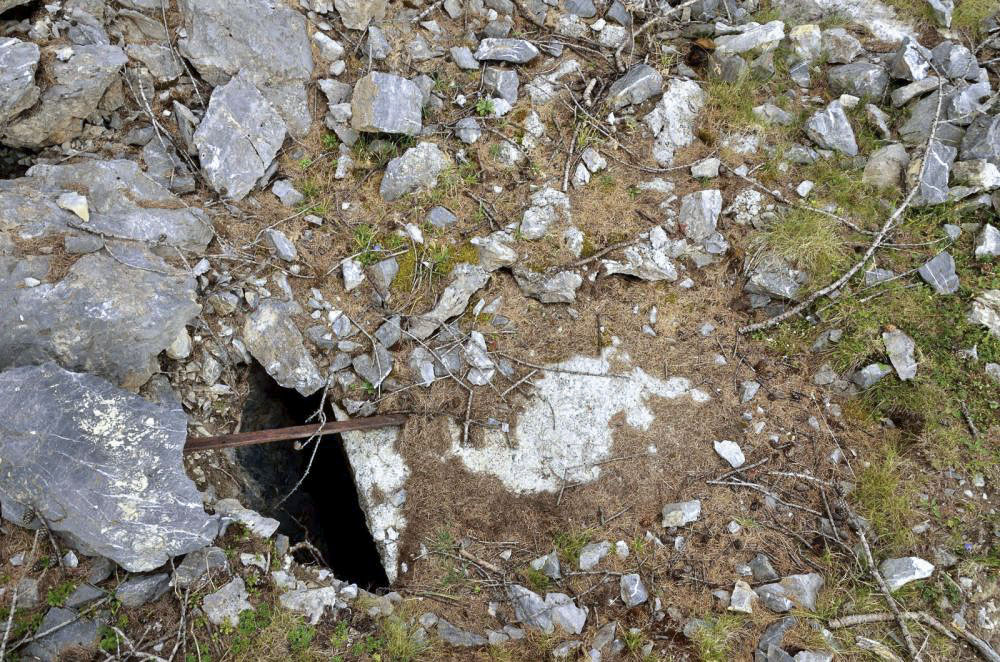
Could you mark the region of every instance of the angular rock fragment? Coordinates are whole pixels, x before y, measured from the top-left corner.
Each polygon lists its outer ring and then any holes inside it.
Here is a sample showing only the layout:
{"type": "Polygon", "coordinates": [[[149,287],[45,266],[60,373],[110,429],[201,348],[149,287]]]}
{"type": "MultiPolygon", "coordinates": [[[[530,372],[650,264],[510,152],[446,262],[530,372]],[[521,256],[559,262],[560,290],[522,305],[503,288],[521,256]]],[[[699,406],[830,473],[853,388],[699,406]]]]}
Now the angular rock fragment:
{"type": "Polygon", "coordinates": [[[943,251],[921,266],[918,272],[922,279],[930,285],[939,294],[945,295],[952,294],[958,290],[959,284],[959,279],[955,269],[955,263],[953,258],[947,251],[943,251]]]}
{"type": "Polygon", "coordinates": [[[674,79],[670,84],[654,109],[642,119],[645,124],[656,137],[653,148],[653,155],[659,165],[667,167],[672,164],[675,151],[692,143],[695,139],[694,130],[695,119],[706,101],[708,95],[694,81],[674,79]]]}
{"type": "Polygon", "coordinates": [[[731,595],[730,604],[727,610],[742,613],[751,614],[753,602],[757,599],[757,595],[745,581],[738,580],[735,585],[731,595]]]}
{"type": "Polygon", "coordinates": [[[205,514],[200,494],[185,474],[181,457],[187,434],[186,418],[180,407],[168,409],[120,389],[96,376],[69,372],[51,364],[11,369],[0,374],[0,454],[7,468],[0,476],[0,500],[4,517],[20,524],[33,522],[36,513],[44,517],[53,531],[62,534],[78,549],[110,558],[129,571],[140,572],[156,569],[172,557],[208,546],[219,531],[219,518],[205,514]]]}
{"type": "Polygon", "coordinates": [[[623,575],[620,580],[620,595],[623,602],[627,608],[632,608],[640,605],[646,602],[648,598],[648,593],[639,574],[632,573],[623,575]]]}
{"type": "Polygon", "coordinates": [[[271,299],[260,301],[259,307],[247,319],[243,328],[243,340],[247,349],[273,379],[282,387],[295,389],[305,397],[321,389],[325,382],[304,344],[302,335],[290,318],[291,311],[289,306],[271,299]]]}
{"type": "Polygon", "coordinates": [[[490,277],[486,270],[480,266],[461,263],[452,270],[453,280],[445,289],[434,308],[427,313],[417,316],[409,317],[408,322],[408,334],[420,340],[425,339],[431,335],[447,320],[462,314],[466,308],[472,295],[486,285],[490,277]]]}
{"type": "Polygon", "coordinates": [[[396,134],[415,135],[421,132],[423,96],[418,86],[411,81],[396,75],[373,71],[357,81],[351,100],[351,125],[354,130],[364,132],[378,132],[396,134]]]}
{"type": "Polygon", "coordinates": [[[785,37],[784,22],[776,20],[762,25],[752,22],[745,25],[743,31],[737,34],[719,36],[714,40],[719,54],[738,54],[758,50],[768,50],[774,48],[785,37]]]}
{"type": "Polygon", "coordinates": [[[601,261],[607,275],[618,274],[631,276],[648,281],[657,281],[661,280],[674,281],[678,278],[677,268],[664,248],[654,246],[652,242],[643,242],[636,245],[629,246],[624,249],[624,261],[608,260],[601,261]]]}
{"type": "Polygon", "coordinates": [[[574,303],[576,298],[576,292],[582,284],[582,277],[577,273],[570,271],[561,271],[554,274],[544,274],[522,267],[518,266],[513,269],[515,280],[524,295],[537,299],[543,303],[574,303]]]}
{"type": "Polygon", "coordinates": [[[156,573],[158,574],[135,576],[131,577],[117,586],[114,593],[116,600],[126,607],[131,608],[136,608],[158,599],[168,591],[170,576],[166,573],[156,573]]]}
{"type": "Polygon", "coordinates": [[[1000,231],[992,224],[986,223],[977,238],[974,251],[976,259],[990,259],[994,257],[1000,257],[1000,231]]]}
{"type": "Polygon", "coordinates": [[[437,622],[437,632],[439,637],[445,642],[452,646],[467,648],[486,646],[489,640],[481,635],[465,630],[459,628],[440,617],[437,622]]]}
{"type": "Polygon", "coordinates": [[[194,135],[193,142],[197,149],[202,170],[213,189],[231,199],[240,200],[250,192],[270,167],[285,138],[286,126],[281,116],[242,71],[226,84],[216,88],[213,92],[205,116],[194,135]]]}
{"type": "MultiPolygon", "coordinates": [[[[265,0],[247,0],[232,4],[227,0],[179,0],[178,4],[184,23],[185,36],[178,40],[178,49],[206,81],[220,87],[242,71],[248,83],[256,88],[276,110],[292,135],[302,137],[309,131],[311,119],[305,85],[312,76],[313,63],[305,15],[286,5],[265,0]]],[[[255,126],[238,120],[239,125],[255,126]]]]}
{"type": "Polygon", "coordinates": [[[883,67],[865,62],[854,63],[831,67],[828,72],[828,79],[833,90],[837,93],[848,93],[861,98],[880,98],[885,91],[889,82],[889,75],[883,67]]]}
{"type": "Polygon", "coordinates": [[[913,339],[898,329],[894,329],[890,331],[883,332],[882,337],[889,358],[900,379],[904,381],[914,378],[917,372],[917,363],[914,356],[916,345],[913,339]]]}
{"type": "Polygon", "coordinates": [[[529,41],[521,39],[503,38],[486,38],[481,40],[474,56],[478,61],[503,61],[518,64],[524,64],[532,60],[539,55],[539,50],[529,41]]]}
{"type": "Polygon", "coordinates": [[[379,23],[385,16],[387,5],[387,0],[334,0],[334,5],[345,27],[354,30],[364,30],[379,23]]]}
{"type": "Polygon", "coordinates": [[[960,156],[962,160],[983,159],[1000,168],[1000,115],[982,115],[975,118],[969,126],[961,141],[960,156]]]}
{"type": "Polygon", "coordinates": [[[919,188],[914,200],[915,205],[932,205],[941,204],[948,201],[949,182],[951,169],[958,151],[955,147],[946,144],[940,140],[934,140],[930,145],[924,158],[911,162],[907,174],[911,184],[919,188]]]}
{"type": "Polygon", "coordinates": [[[852,381],[858,386],[863,389],[868,389],[894,370],[888,365],[879,363],[875,363],[864,367],[853,376],[852,381]]]}
{"type": "Polygon", "coordinates": [[[661,93],[663,80],[662,75],[654,68],[646,64],[638,64],[627,71],[623,77],[614,82],[608,91],[607,99],[611,109],[616,111],[629,105],[637,105],[661,93]]]}
{"type": "Polygon", "coordinates": [[[549,633],[553,630],[551,611],[542,598],[536,593],[520,585],[512,584],[506,589],[513,608],[516,620],[524,625],[549,633]]]}
{"type": "Polygon", "coordinates": [[[711,236],[716,230],[718,218],[721,213],[723,201],[721,191],[714,189],[709,189],[695,192],[684,196],[681,201],[681,205],[678,222],[685,235],[693,241],[700,242],[711,236]]]}
{"type": "Polygon", "coordinates": [[[865,51],[860,42],[843,28],[830,28],[822,32],[822,50],[826,55],[826,62],[832,64],[845,64],[853,61],[865,51]]]}
{"type": "Polygon", "coordinates": [[[884,560],[879,566],[879,570],[892,593],[911,582],[930,577],[935,569],[934,565],[919,557],[904,557],[884,560]]]}
{"type": "Polygon", "coordinates": [[[608,540],[596,543],[591,543],[584,546],[581,550],[579,556],[579,566],[581,571],[588,571],[594,569],[610,552],[611,546],[608,540]]]}
{"type": "Polygon", "coordinates": [[[297,590],[282,594],[279,598],[281,606],[289,610],[303,613],[310,624],[317,625],[327,609],[335,610],[337,600],[337,590],[332,587],[316,588],[297,590]]]}
{"type": "Polygon", "coordinates": [[[679,527],[698,520],[701,513],[701,504],[700,500],[693,500],[693,501],[674,503],[665,505],[662,510],[662,525],[664,528],[679,527]]]}
{"type": "Polygon", "coordinates": [[[228,560],[224,551],[218,547],[213,546],[191,552],[185,556],[182,562],[176,566],[171,581],[171,585],[183,590],[197,584],[202,577],[214,571],[224,571],[228,569],[228,560]]]}
{"type": "Polygon", "coordinates": [[[249,601],[245,584],[242,578],[236,577],[215,592],[204,596],[202,603],[202,609],[209,621],[216,625],[227,625],[235,628],[239,623],[239,613],[254,608],[249,601]]]}
{"type": "Polygon", "coordinates": [[[40,92],[35,82],[35,73],[39,62],[40,52],[36,44],[12,38],[2,37],[0,41],[0,127],[22,112],[33,106],[38,99],[40,92]]]}
{"type": "Polygon", "coordinates": [[[865,166],[862,178],[862,182],[884,190],[900,190],[902,186],[903,176],[909,163],[909,156],[904,146],[898,143],[894,143],[883,147],[875,151],[869,158],[865,166]]]}
{"type": "Polygon", "coordinates": [[[436,144],[429,142],[421,142],[415,147],[409,148],[401,156],[391,160],[387,166],[379,190],[383,200],[393,201],[407,194],[422,190],[429,190],[437,184],[438,175],[451,164],[451,160],[436,144]]]}
{"type": "Polygon", "coordinates": [[[749,277],[744,289],[748,293],[797,301],[799,291],[808,278],[806,273],[791,266],[783,258],[771,253],[761,256],[749,266],[749,277]]]}
{"type": "Polygon", "coordinates": [[[906,39],[898,48],[891,61],[891,75],[897,79],[912,81],[919,81],[926,77],[932,70],[932,56],[931,52],[912,39],[906,39]]]}
{"type": "MultiPolygon", "coordinates": [[[[71,57],[66,60],[42,58],[42,71],[38,74],[41,80],[51,81],[38,98],[38,103],[13,119],[0,134],[3,143],[14,147],[35,148],[64,143],[82,134],[84,121],[95,113],[105,94],[119,79],[119,72],[128,59],[119,47],[107,45],[73,46],[71,57]]],[[[11,56],[6,65],[16,67],[23,54],[16,59],[11,56]]],[[[21,101],[13,101],[15,109],[26,101],[22,95],[21,101]]],[[[26,94],[33,96],[29,88],[26,94]]]]}
{"type": "MultiPolygon", "coordinates": [[[[79,617],[78,612],[72,609],[53,607],[47,611],[38,628],[38,633],[50,632],[27,645],[23,652],[30,659],[49,661],[68,659],[72,656],[78,656],[83,652],[96,652],[101,640],[101,618],[79,617]]],[[[3,0],[0,0],[0,9],[3,9],[3,0]]]]}
{"type": "Polygon", "coordinates": [[[817,112],[806,122],[805,130],[810,139],[820,147],[839,151],[849,156],[855,156],[859,153],[853,130],[847,117],[839,101],[832,101],[825,110],[817,112]]]}
{"type": "Polygon", "coordinates": [[[824,584],[824,580],[821,575],[814,573],[790,575],[775,583],[759,587],[755,591],[768,609],[780,613],[786,612],[797,606],[810,610],[815,610],[818,593],[824,584]]]}
{"type": "Polygon", "coordinates": [[[713,441],[713,445],[717,454],[725,460],[732,468],[738,468],[745,463],[745,457],[741,449],[737,443],[729,440],[713,441]]]}
{"type": "Polygon", "coordinates": [[[497,231],[485,237],[475,237],[469,242],[478,248],[479,265],[488,272],[512,265],[517,261],[518,255],[513,246],[515,239],[509,232],[497,231]]]}
{"type": "Polygon", "coordinates": [[[1000,338],[1000,290],[995,289],[984,291],[975,298],[972,304],[968,319],[972,323],[982,324],[988,328],[993,336],[1000,338]]]}
{"type": "Polygon", "coordinates": [[[551,226],[561,219],[567,222],[571,221],[570,208],[570,202],[567,195],[550,187],[546,187],[536,192],[531,196],[529,208],[523,213],[520,229],[521,236],[525,239],[531,240],[540,238],[546,234],[551,226]]]}

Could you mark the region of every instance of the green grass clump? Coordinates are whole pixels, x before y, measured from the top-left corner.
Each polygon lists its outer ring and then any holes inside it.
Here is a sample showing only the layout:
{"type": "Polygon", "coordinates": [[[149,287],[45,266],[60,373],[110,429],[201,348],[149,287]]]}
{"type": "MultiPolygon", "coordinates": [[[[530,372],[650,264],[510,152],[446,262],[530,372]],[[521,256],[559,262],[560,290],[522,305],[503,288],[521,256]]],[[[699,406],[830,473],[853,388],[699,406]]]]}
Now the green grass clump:
{"type": "Polygon", "coordinates": [[[795,266],[808,272],[814,287],[823,286],[838,275],[848,262],[848,251],[839,226],[839,222],[825,215],[800,209],[792,209],[768,228],[764,236],[767,247],[787,260],[795,266]]]}
{"type": "Polygon", "coordinates": [[[702,626],[694,634],[693,641],[698,658],[702,662],[727,662],[733,659],[732,650],[734,641],[742,625],[742,621],[739,617],[729,614],[724,614],[706,620],[702,626]]]}
{"type": "Polygon", "coordinates": [[[913,544],[914,536],[910,526],[916,517],[914,509],[915,497],[912,481],[907,480],[905,464],[893,449],[889,449],[882,460],[873,462],[858,473],[856,487],[851,497],[857,505],[860,515],[868,520],[878,534],[882,549],[901,551],[908,549],[913,544]]]}

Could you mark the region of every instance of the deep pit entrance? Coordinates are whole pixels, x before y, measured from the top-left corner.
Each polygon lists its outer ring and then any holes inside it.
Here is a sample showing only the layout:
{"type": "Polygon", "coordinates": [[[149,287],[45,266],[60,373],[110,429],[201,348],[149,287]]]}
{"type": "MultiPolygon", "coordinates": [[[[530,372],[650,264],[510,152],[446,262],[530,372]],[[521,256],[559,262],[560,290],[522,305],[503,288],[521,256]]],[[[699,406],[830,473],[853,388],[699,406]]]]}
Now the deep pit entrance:
{"type": "MultiPolygon", "coordinates": [[[[352,471],[340,435],[325,435],[318,440],[319,446],[308,476],[297,492],[278,506],[306,471],[314,447],[296,450],[293,442],[279,442],[235,449],[237,460],[251,480],[244,494],[247,505],[282,522],[279,530],[295,542],[306,538],[318,548],[336,577],[370,591],[388,587],[388,580],[359,501],[352,471]]],[[[302,397],[296,391],[279,387],[256,361],[249,375],[250,392],[243,409],[242,428],[245,432],[306,424],[320,404],[320,396],[302,397]]]]}

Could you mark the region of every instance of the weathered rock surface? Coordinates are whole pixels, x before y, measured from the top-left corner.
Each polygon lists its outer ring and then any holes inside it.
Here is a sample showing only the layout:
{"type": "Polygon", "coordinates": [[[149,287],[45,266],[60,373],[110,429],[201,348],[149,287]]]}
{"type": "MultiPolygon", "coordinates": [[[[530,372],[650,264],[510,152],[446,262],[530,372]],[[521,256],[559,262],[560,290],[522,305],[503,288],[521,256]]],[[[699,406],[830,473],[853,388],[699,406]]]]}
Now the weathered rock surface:
{"type": "Polygon", "coordinates": [[[54,361],[68,369],[94,373],[130,389],[138,389],[158,368],[156,356],[170,345],[201,309],[195,302],[195,284],[190,276],[173,272],[165,262],[136,246],[115,245],[115,257],[97,253],[81,257],[58,283],[44,283],[32,288],[18,287],[25,276],[32,275],[42,281],[48,269],[48,258],[42,257],[21,260],[0,256],[0,369],[54,361]],[[108,283],[116,283],[114,291],[109,291],[108,283]],[[100,309],[101,315],[89,313],[100,309]]]}
{"type": "Polygon", "coordinates": [[[124,606],[130,608],[136,608],[156,600],[168,591],[170,575],[163,573],[157,574],[132,576],[117,586],[114,594],[116,599],[124,606]]]}
{"type": "Polygon", "coordinates": [[[816,113],[806,122],[805,130],[810,139],[820,147],[839,151],[849,156],[855,156],[859,153],[853,129],[839,101],[832,101],[825,110],[816,113]]]}
{"type": "Polygon", "coordinates": [[[327,609],[335,609],[337,601],[337,592],[334,587],[327,586],[317,588],[296,590],[280,595],[279,601],[284,608],[305,614],[310,624],[314,625],[318,623],[327,609]]]}
{"type": "Polygon", "coordinates": [[[0,477],[0,496],[4,517],[21,524],[33,522],[35,512],[44,517],[52,530],[64,534],[78,549],[110,558],[129,571],[140,572],[157,568],[172,557],[208,546],[218,533],[219,518],[205,514],[200,495],[184,472],[181,456],[187,434],[186,417],[181,409],[155,405],[94,376],[68,372],[50,363],[41,366],[12,369],[0,374],[0,444],[7,469],[0,477]]]}
{"type": "Polygon", "coordinates": [[[914,354],[916,347],[914,340],[897,328],[890,331],[883,332],[882,337],[889,358],[900,379],[904,381],[912,379],[917,375],[917,364],[914,354]]]}
{"type": "Polygon", "coordinates": [[[637,105],[661,93],[663,80],[662,75],[654,68],[646,64],[638,64],[628,70],[624,76],[613,83],[608,92],[608,102],[612,110],[618,110],[629,105],[637,105]]]}
{"type": "Polygon", "coordinates": [[[887,190],[900,190],[903,182],[903,176],[909,163],[909,157],[904,145],[894,143],[883,147],[875,151],[869,158],[865,166],[862,181],[877,188],[887,190]]]}
{"type": "MultiPolygon", "coordinates": [[[[38,632],[51,632],[28,645],[24,650],[25,655],[43,662],[54,662],[65,659],[70,655],[79,655],[82,651],[96,651],[101,638],[100,633],[101,620],[97,618],[81,618],[77,620],[78,614],[74,609],[55,607],[47,611],[38,628],[38,632]]],[[[0,2],[0,10],[4,4],[0,2]]]]}
{"type": "Polygon", "coordinates": [[[490,275],[480,266],[463,263],[456,266],[452,272],[453,280],[445,289],[434,308],[429,312],[408,319],[408,333],[414,337],[421,340],[425,339],[435,332],[444,322],[461,314],[465,310],[472,295],[487,284],[490,275]]]}
{"type": "Polygon", "coordinates": [[[756,592],[763,602],[770,610],[780,613],[787,612],[796,606],[815,611],[818,593],[824,584],[823,576],[813,573],[809,574],[791,575],[775,583],[759,587],[756,592]]]}
{"type": "Polygon", "coordinates": [[[671,165],[676,150],[692,143],[695,139],[694,130],[695,119],[706,101],[707,95],[696,82],[687,80],[672,80],[661,99],[652,111],[642,119],[645,124],[656,137],[653,148],[653,155],[659,165],[666,167],[671,165]]]}
{"type": "Polygon", "coordinates": [[[531,42],[522,39],[502,38],[486,38],[481,41],[474,55],[478,61],[503,61],[518,64],[524,64],[531,61],[539,55],[539,50],[531,42]]]}
{"type": "Polygon", "coordinates": [[[994,336],[1000,337],[1000,290],[987,290],[978,295],[973,302],[971,308],[968,318],[970,322],[981,324],[987,327],[994,336]]]}
{"type": "Polygon", "coordinates": [[[277,110],[261,93],[246,74],[242,71],[226,84],[214,89],[205,116],[194,135],[193,142],[197,149],[202,170],[213,189],[234,200],[240,200],[250,192],[269,168],[285,138],[286,126],[277,110]]]}
{"type": "Polygon", "coordinates": [[[831,86],[836,93],[847,93],[862,98],[870,97],[875,98],[881,97],[889,84],[889,75],[883,67],[865,62],[858,62],[829,68],[828,77],[831,86]]]}
{"type": "Polygon", "coordinates": [[[574,303],[576,296],[576,292],[582,284],[582,276],[572,271],[562,271],[552,274],[547,274],[533,271],[524,267],[515,267],[513,273],[516,282],[523,293],[544,303],[574,303]]]}
{"type": "Polygon", "coordinates": [[[955,261],[948,251],[943,251],[922,265],[918,272],[922,279],[934,288],[936,292],[943,295],[952,294],[958,290],[959,280],[955,267],[955,261]]]}
{"type": "Polygon", "coordinates": [[[415,135],[421,131],[423,97],[419,87],[408,79],[393,74],[373,72],[363,77],[356,83],[351,100],[351,126],[355,131],[415,135]]]}
{"type": "MultiPolygon", "coordinates": [[[[262,0],[249,0],[235,4],[222,0],[180,0],[178,6],[183,19],[186,36],[178,40],[178,51],[190,61],[201,76],[212,85],[222,86],[242,70],[247,83],[255,87],[277,111],[291,134],[299,138],[308,132],[311,122],[306,93],[305,84],[312,77],[313,64],[305,17],[299,12],[283,4],[262,0]]],[[[251,126],[242,120],[236,119],[240,125],[251,126]]]]}
{"type": "Polygon", "coordinates": [[[410,148],[401,156],[391,160],[387,166],[380,187],[380,194],[385,201],[393,201],[407,194],[422,190],[429,190],[436,185],[439,174],[451,164],[451,160],[436,144],[429,142],[421,142],[415,147],[410,148]]]}
{"type": "Polygon", "coordinates": [[[35,73],[39,62],[40,52],[36,44],[6,37],[0,39],[0,126],[30,107],[38,100],[40,91],[35,82],[35,73]]]}
{"type": "Polygon", "coordinates": [[[303,395],[310,395],[322,388],[325,382],[304,343],[301,333],[290,318],[294,308],[273,300],[264,300],[247,319],[243,328],[243,340],[247,349],[277,383],[286,388],[293,388],[303,395]]]}
{"type": "Polygon", "coordinates": [[[879,566],[879,570],[885,580],[889,590],[893,592],[911,582],[930,577],[935,569],[934,565],[918,557],[905,557],[884,560],[879,566]]]}
{"type": "Polygon", "coordinates": [[[701,513],[701,503],[699,499],[693,501],[674,503],[665,505],[662,510],[662,526],[666,528],[683,526],[687,524],[699,520],[701,513]]]}
{"type": "Polygon", "coordinates": [[[128,60],[122,50],[115,46],[95,44],[73,47],[73,55],[67,60],[41,58],[42,66],[38,78],[52,82],[42,91],[37,104],[29,110],[18,115],[0,134],[4,143],[15,147],[36,148],[63,143],[81,135],[85,119],[94,114],[106,92],[114,84],[120,84],[119,72],[128,60]]]}
{"type": "Polygon", "coordinates": [[[357,30],[364,30],[378,23],[384,18],[387,6],[387,0],[334,0],[334,5],[344,24],[348,29],[357,30]]]}
{"type": "Polygon", "coordinates": [[[743,31],[734,35],[725,35],[715,38],[717,52],[721,54],[739,54],[756,50],[767,50],[775,47],[785,37],[784,22],[775,20],[765,24],[751,23],[746,24],[743,31]]]}
{"type": "Polygon", "coordinates": [[[205,596],[202,602],[202,608],[207,618],[215,625],[227,625],[234,627],[238,625],[240,612],[254,608],[248,600],[248,595],[243,578],[236,577],[218,590],[205,596]]]}

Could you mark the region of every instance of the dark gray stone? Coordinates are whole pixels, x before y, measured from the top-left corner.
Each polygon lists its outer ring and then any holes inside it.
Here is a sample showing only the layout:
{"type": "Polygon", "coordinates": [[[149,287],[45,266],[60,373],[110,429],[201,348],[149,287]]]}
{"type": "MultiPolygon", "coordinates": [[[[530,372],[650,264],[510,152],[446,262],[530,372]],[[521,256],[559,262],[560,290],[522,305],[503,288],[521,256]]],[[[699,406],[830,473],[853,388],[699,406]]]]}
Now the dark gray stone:
{"type": "Polygon", "coordinates": [[[512,105],[517,101],[518,95],[519,81],[517,72],[513,70],[505,69],[498,67],[486,67],[483,73],[483,87],[489,92],[494,93],[508,102],[512,105]]]}
{"type": "Polygon", "coordinates": [[[182,15],[186,36],[178,40],[178,50],[207,82],[216,86],[223,85],[240,72],[275,108],[292,135],[302,137],[308,132],[311,122],[305,85],[312,75],[313,63],[305,16],[287,5],[266,0],[248,0],[233,4],[227,0],[179,0],[178,7],[182,15]]]}
{"type": "Polygon", "coordinates": [[[614,0],[614,1],[605,16],[606,19],[611,20],[625,27],[630,27],[633,21],[631,13],[626,8],[624,4],[619,0],[614,0]]]}
{"type": "Polygon", "coordinates": [[[828,71],[828,79],[832,89],[838,94],[847,93],[862,98],[877,98],[883,95],[889,83],[889,77],[887,71],[881,66],[863,62],[857,62],[831,67],[828,71]]]}
{"type": "Polygon", "coordinates": [[[67,599],[64,606],[68,608],[79,608],[104,597],[106,592],[90,584],[82,584],[74,590],[67,599]]]}
{"type": "Polygon", "coordinates": [[[128,608],[136,608],[156,600],[168,591],[170,575],[166,573],[157,573],[159,574],[132,577],[121,583],[115,590],[115,598],[124,606],[128,608]]]}
{"type": "Polygon", "coordinates": [[[750,563],[751,570],[755,582],[773,582],[778,580],[779,576],[773,567],[769,558],[764,554],[758,554],[750,563]]]}
{"type": "Polygon", "coordinates": [[[229,564],[224,551],[218,547],[212,546],[188,553],[175,568],[171,582],[173,586],[183,590],[196,585],[201,578],[215,571],[227,571],[229,564]]]}
{"type": "Polygon", "coordinates": [[[646,64],[639,64],[630,68],[625,75],[614,82],[608,92],[607,98],[612,110],[618,110],[626,106],[639,104],[661,93],[663,80],[661,74],[654,68],[646,64]]]}
{"type": "Polygon", "coordinates": [[[459,220],[451,211],[444,207],[440,206],[434,206],[427,214],[426,220],[434,226],[440,228],[445,228],[455,223],[459,220]]]}
{"type": "Polygon", "coordinates": [[[481,647],[488,644],[488,640],[481,635],[465,630],[460,629],[454,626],[446,620],[439,618],[437,622],[437,632],[439,637],[448,644],[458,647],[481,647]]]}
{"type": "Polygon", "coordinates": [[[4,516],[14,522],[31,522],[35,512],[45,517],[53,531],[64,534],[75,548],[110,558],[134,573],[158,568],[171,557],[208,546],[219,531],[219,518],[205,514],[200,494],[184,473],[182,453],[187,434],[186,417],[181,409],[155,405],[94,376],[68,372],[50,363],[40,366],[19,368],[0,373],[0,453],[8,468],[0,477],[0,500],[4,516]]]}
{"type": "Polygon", "coordinates": [[[597,11],[593,0],[567,0],[566,5],[566,10],[571,14],[584,18],[591,18],[596,16],[597,11]]]}
{"type": "Polygon", "coordinates": [[[958,290],[959,284],[959,279],[955,269],[955,261],[947,251],[943,251],[921,266],[918,272],[922,279],[929,284],[939,294],[945,295],[952,294],[958,290]]]}
{"type": "Polygon", "coordinates": [[[247,318],[243,328],[243,340],[247,349],[277,383],[286,388],[293,388],[306,397],[322,388],[325,382],[303,342],[303,337],[291,319],[293,308],[272,299],[268,299],[261,302],[257,309],[247,318]]]}
{"type": "Polygon", "coordinates": [[[971,122],[961,142],[960,153],[961,160],[985,159],[1000,168],[1000,115],[981,115],[971,122]]]}
{"type": "Polygon", "coordinates": [[[193,137],[203,173],[214,190],[233,200],[240,200],[248,194],[268,170],[285,138],[286,126],[279,114],[242,71],[226,84],[214,89],[204,118],[193,137]]]}
{"type": "MultiPolygon", "coordinates": [[[[918,191],[914,200],[914,205],[934,205],[943,203],[948,201],[949,184],[951,167],[955,160],[958,150],[954,147],[937,140],[930,144],[924,159],[925,165],[922,170],[922,175],[917,183],[918,191]]],[[[920,176],[920,162],[911,163],[910,170],[920,176]]]]}
{"type": "Polygon", "coordinates": [[[383,199],[389,201],[396,200],[404,195],[418,191],[432,189],[437,183],[439,173],[451,164],[451,159],[433,143],[421,142],[415,147],[410,148],[401,156],[391,160],[387,166],[379,190],[383,199]]]}
{"type": "Polygon", "coordinates": [[[42,632],[61,626],[59,629],[33,642],[24,649],[24,654],[41,662],[54,662],[58,660],[67,659],[65,655],[72,653],[79,654],[79,649],[95,651],[100,641],[100,620],[85,618],[77,620],[77,612],[71,609],[59,608],[48,609],[37,631],[42,632]]]}
{"type": "Polygon", "coordinates": [[[832,101],[825,110],[817,112],[806,122],[805,130],[810,139],[821,148],[839,151],[849,156],[855,156],[859,153],[853,130],[847,117],[839,101],[832,101]]]}

